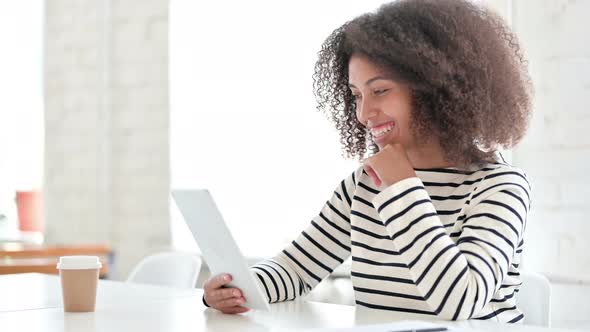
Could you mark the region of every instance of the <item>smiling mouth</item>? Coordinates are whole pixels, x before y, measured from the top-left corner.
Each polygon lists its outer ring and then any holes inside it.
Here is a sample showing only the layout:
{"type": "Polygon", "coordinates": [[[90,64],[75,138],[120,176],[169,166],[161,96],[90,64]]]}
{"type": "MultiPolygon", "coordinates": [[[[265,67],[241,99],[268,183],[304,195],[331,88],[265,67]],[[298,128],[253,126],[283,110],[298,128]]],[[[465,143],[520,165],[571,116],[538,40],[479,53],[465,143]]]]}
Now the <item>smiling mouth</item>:
{"type": "Polygon", "coordinates": [[[370,129],[371,135],[375,138],[379,138],[384,136],[391,132],[395,126],[394,122],[389,122],[389,123],[375,127],[374,127],[370,129]]]}

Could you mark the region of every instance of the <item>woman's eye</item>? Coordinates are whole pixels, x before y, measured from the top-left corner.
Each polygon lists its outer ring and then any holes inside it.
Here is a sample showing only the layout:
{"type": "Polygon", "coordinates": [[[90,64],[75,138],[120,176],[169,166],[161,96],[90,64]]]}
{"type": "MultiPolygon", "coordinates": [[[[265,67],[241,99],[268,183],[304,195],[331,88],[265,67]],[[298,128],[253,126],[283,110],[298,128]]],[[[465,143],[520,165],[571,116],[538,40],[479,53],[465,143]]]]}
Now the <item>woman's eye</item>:
{"type": "Polygon", "coordinates": [[[390,90],[391,89],[382,89],[378,90],[376,90],[373,92],[377,95],[381,95],[384,94],[390,90]]]}

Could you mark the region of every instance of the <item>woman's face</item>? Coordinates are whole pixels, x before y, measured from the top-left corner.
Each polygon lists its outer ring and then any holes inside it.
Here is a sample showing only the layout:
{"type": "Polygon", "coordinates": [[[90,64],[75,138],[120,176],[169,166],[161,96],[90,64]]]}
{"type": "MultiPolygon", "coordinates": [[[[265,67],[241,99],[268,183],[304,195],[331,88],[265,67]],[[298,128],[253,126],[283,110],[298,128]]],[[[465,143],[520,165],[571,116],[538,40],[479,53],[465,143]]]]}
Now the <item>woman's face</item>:
{"type": "Polygon", "coordinates": [[[410,123],[412,108],[412,96],[409,88],[393,80],[385,71],[371,63],[364,57],[353,55],[349,62],[349,86],[356,101],[356,114],[358,121],[368,129],[376,145],[381,149],[390,143],[401,143],[406,150],[412,150],[416,145],[410,123]]]}

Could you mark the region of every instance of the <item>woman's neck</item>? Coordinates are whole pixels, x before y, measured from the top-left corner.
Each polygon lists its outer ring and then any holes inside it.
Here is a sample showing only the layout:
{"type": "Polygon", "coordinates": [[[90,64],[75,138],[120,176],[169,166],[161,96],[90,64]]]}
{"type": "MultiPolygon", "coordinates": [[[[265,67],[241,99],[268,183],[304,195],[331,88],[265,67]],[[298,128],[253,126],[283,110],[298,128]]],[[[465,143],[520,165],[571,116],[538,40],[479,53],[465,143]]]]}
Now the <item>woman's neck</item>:
{"type": "Polygon", "coordinates": [[[446,160],[442,148],[438,142],[430,142],[413,149],[409,149],[407,152],[409,160],[413,167],[419,169],[443,168],[450,167],[455,167],[452,163],[446,160]]]}

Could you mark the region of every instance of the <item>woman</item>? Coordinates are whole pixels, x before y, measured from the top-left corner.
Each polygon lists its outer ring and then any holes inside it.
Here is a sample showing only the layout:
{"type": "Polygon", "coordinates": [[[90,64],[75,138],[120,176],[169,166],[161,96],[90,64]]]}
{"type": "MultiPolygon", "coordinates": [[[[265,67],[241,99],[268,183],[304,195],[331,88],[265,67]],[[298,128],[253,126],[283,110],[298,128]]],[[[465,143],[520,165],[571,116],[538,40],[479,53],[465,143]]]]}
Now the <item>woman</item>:
{"type": "MultiPolygon", "coordinates": [[[[320,108],[328,111],[341,134],[341,141],[348,156],[362,158],[369,154],[356,171],[340,183],[319,214],[293,243],[273,258],[252,267],[270,302],[291,300],[310,291],[348,257],[352,255],[352,279],[357,306],[430,315],[443,319],[492,319],[504,322],[521,322],[524,316],[515,305],[515,295],[520,285],[519,266],[527,217],[530,205],[530,187],[524,172],[503,162],[499,156],[498,149],[512,147],[523,137],[531,110],[530,79],[516,38],[496,14],[473,3],[461,0],[406,0],[384,5],[378,11],[357,17],[333,32],[324,43],[315,69],[314,86],[320,108]]],[[[221,287],[229,282],[231,276],[219,274],[205,284],[205,303],[228,314],[246,312],[240,289],[221,287]]]]}

